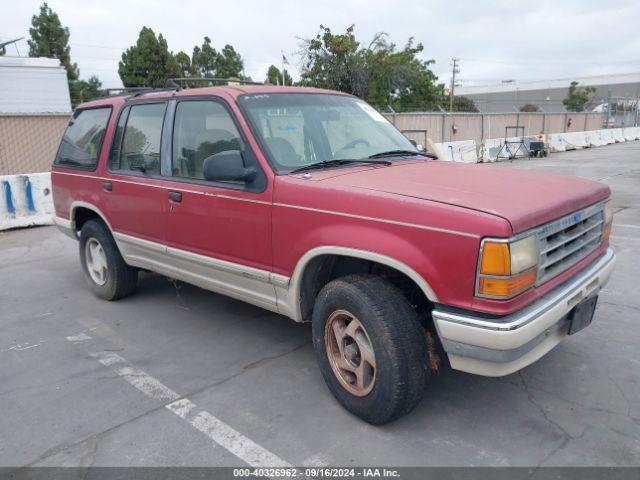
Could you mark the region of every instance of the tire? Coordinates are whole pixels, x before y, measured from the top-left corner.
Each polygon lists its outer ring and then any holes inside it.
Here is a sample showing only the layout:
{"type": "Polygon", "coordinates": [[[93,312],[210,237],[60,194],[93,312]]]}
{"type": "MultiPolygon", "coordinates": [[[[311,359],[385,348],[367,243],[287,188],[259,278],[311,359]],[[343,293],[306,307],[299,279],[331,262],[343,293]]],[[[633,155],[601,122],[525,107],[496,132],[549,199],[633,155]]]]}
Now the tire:
{"type": "Polygon", "coordinates": [[[388,423],[410,412],[421,400],[429,374],[427,348],[425,334],[414,310],[400,291],[394,286],[380,277],[372,275],[351,275],[329,282],[316,297],[312,318],[312,330],[314,347],[321,372],[327,385],[340,404],[351,413],[374,425],[388,423]],[[359,366],[359,376],[341,367],[359,366]],[[337,338],[343,334],[342,340],[340,349],[337,338]],[[375,364],[374,368],[367,359],[372,359],[375,364]],[[373,355],[367,352],[370,345],[373,355]],[[355,334],[352,338],[347,332],[355,334]]]}
{"type": "Polygon", "coordinates": [[[96,296],[105,300],[116,300],[129,295],[135,290],[137,285],[138,271],[125,263],[108,228],[100,220],[89,220],[83,226],[80,233],[79,249],[80,261],[86,280],[96,296]]]}

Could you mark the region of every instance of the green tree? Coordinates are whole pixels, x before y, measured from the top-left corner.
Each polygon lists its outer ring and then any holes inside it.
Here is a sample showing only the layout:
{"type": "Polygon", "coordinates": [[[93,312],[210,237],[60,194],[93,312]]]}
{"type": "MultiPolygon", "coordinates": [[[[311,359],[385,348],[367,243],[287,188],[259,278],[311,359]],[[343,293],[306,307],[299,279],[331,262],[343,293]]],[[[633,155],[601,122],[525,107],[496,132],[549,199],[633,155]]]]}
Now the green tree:
{"type": "Polygon", "coordinates": [[[271,65],[267,72],[267,79],[271,84],[278,85],[282,85],[283,81],[283,72],[284,74],[284,85],[293,85],[293,80],[289,72],[285,69],[282,71],[275,66],[276,65],[271,65]]]}
{"type": "Polygon", "coordinates": [[[349,26],[344,34],[333,34],[329,28],[320,24],[320,30],[315,38],[303,40],[300,54],[302,58],[302,65],[301,85],[338,90],[354,94],[362,98],[367,98],[369,90],[369,73],[366,67],[365,52],[356,40],[354,32],[355,25],[349,26]]]}
{"type": "Polygon", "coordinates": [[[568,111],[579,112],[583,111],[591,96],[596,90],[596,88],[592,86],[582,87],[578,87],[578,81],[572,81],[568,90],[568,94],[563,100],[563,104],[568,111]]]}
{"type": "Polygon", "coordinates": [[[46,2],[40,6],[40,10],[38,15],[34,15],[31,22],[32,26],[29,31],[31,37],[28,41],[30,57],[39,57],[58,58],[65,69],[69,81],[73,81],[78,79],[79,75],[77,64],[71,62],[69,42],[70,33],[68,27],[63,27],[57,14],[53,12],[46,2]]]}
{"type": "Polygon", "coordinates": [[[540,112],[540,110],[539,106],[535,104],[528,103],[523,105],[519,108],[520,113],[521,112],[540,112]]]}
{"type": "Polygon", "coordinates": [[[212,46],[210,37],[205,37],[202,46],[195,46],[192,54],[191,61],[193,70],[198,76],[208,78],[216,76],[216,72],[218,56],[218,52],[212,46]]]}
{"type": "Polygon", "coordinates": [[[177,62],[181,73],[180,77],[188,77],[193,74],[191,62],[191,59],[188,54],[183,51],[179,51],[175,56],[177,62]]]}
{"type": "Polygon", "coordinates": [[[243,77],[242,72],[244,68],[244,64],[241,57],[230,44],[226,44],[218,56],[216,72],[216,76],[223,78],[229,78],[234,77],[242,79],[243,77]]]}
{"type": "Polygon", "coordinates": [[[219,52],[213,47],[209,36],[205,37],[201,46],[194,47],[191,62],[192,71],[197,75],[204,78],[229,78],[234,77],[242,79],[243,78],[242,72],[244,68],[244,63],[240,54],[235,51],[234,47],[228,44],[219,52]]]}
{"type": "Polygon", "coordinates": [[[78,103],[85,102],[99,97],[101,93],[102,83],[96,76],[92,76],[87,80],[81,80],[75,81],[70,84],[71,97],[77,99],[78,103]]]}
{"type": "Polygon", "coordinates": [[[344,34],[333,34],[329,28],[321,25],[319,33],[314,38],[303,40],[300,53],[302,60],[301,84],[344,91],[359,96],[380,109],[392,108],[402,110],[426,110],[433,109],[444,103],[444,86],[437,83],[437,78],[430,68],[433,60],[423,61],[417,56],[424,50],[423,45],[410,38],[403,48],[399,49],[390,41],[385,33],[377,33],[368,46],[364,47],[357,41],[354,32],[355,28],[352,24],[344,34]]]}
{"type": "Polygon", "coordinates": [[[69,29],[63,26],[57,14],[45,2],[40,7],[39,14],[32,17],[30,32],[30,37],[28,41],[30,57],[45,57],[58,59],[66,71],[67,75],[71,102],[73,107],[84,101],[97,97],[102,84],[97,77],[93,76],[86,80],[79,80],[79,70],[76,63],[71,62],[69,42],[70,34],[69,29]]]}
{"type": "Polygon", "coordinates": [[[370,90],[367,99],[370,103],[381,108],[391,107],[399,111],[433,109],[444,102],[444,86],[437,83],[437,77],[429,67],[433,64],[433,60],[423,61],[417,57],[424,50],[421,43],[416,44],[411,37],[402,49],[397,49],[396,45],[390,42],[386,34],[380,33],[375,36],[373,41],[365,52],[367,68],[370,72],[370,90]]]}
{"type": "Polygon", "coordinates": [[[478,113],[479,111],[473,100],[463,96],[454,96],[453,105],[453,112],[459,112],[478,113]]]}
{"type": "Polygon", "coordinates": [[[118,70],[119,75],[125,87],[162,87],[168,78],[182,76],[176,56],[168,49],[167,43],[161,33],[156,36],[151,28],[143,27],[135,44],[126,50],[122,55],[118,70]]]}

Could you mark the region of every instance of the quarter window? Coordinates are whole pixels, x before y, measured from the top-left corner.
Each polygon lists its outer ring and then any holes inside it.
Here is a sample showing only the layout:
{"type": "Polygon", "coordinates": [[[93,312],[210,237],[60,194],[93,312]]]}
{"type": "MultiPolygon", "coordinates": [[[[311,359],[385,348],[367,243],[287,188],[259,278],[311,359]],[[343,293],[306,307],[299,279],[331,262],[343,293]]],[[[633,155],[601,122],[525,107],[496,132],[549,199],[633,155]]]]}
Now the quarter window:
{"type": "Polygon", "coordinates": [[[95,168],[101,148],[111,111],[111,107],[80,110],[76,110],[66,130],[57,153],[54,164],[64,166],[90,169],[95,168]]]}
{"type": "Polygon", "coordinates": [[[178,104],[176,109],[173,142],[172,170],[173,176],[194,179],[204,179],[203,172],[203,163],[205,159],[217,153],[232,150],[243,150],[242,141],[238,131],[229,113],[222,104],[212,101],[183,101],[178,104]]]}
{"type": "Polygon", "coordinates": [[[160,175],[160,148],[163,123],[166,107],[166,103],[147,104],[131,105],[120,144],[113,152],[111,168],[117,170],[137,170],[150,175],[160,175]]]}

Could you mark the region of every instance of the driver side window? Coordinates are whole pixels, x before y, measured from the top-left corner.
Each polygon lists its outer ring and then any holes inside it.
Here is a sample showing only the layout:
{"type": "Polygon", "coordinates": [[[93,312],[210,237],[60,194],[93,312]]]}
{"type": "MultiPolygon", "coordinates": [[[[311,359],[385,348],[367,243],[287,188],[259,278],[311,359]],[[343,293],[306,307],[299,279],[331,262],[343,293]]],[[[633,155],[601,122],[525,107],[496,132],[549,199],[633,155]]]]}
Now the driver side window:
{"type": "Polygon", "coordinates": [[[173,137],[172,176],[204,180],[203,165],[205,159],[217,153],[233,150],[244,150],[240,135],[230,115],[224,106],[214,101],[204,100],[200,101],[185,101],[178,103],[176,110],[173,137]]]}

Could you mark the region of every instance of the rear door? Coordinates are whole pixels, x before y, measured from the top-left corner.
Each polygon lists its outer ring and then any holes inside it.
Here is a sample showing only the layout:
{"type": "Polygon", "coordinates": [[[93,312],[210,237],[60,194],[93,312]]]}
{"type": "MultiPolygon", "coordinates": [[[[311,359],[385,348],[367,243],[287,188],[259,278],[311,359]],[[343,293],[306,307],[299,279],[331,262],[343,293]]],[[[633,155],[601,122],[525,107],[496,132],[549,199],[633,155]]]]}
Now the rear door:
{"type": "Polygon", "coordinates": [[[108,171],[105,176],[102,187],[105,200],[106,212],[122,252],[130,263],[141,266],[141,260],[149,260],[162,250],[165,239],[164,214],[167,208],[165,184],[161,176],[161,158],[163,154],[161,142],[168,102],[163,100],[153,102],[133,103],[124,107],[119,117],[108,161],[108,171]]]}
{"type": "Polygon", "coordinates": [[[241,131],[229,106],[216,97],[183,98],[177,102],[173,116],[172,146],[170,167],[171,187],[167,193],[166,238],[168,255],[174,263],[178,275],[187,281],[275,310],[275,291],[270,283],[271,257],[271,193],[265,174],[241,131]],[[240,150],[246,167],[255,167],[259,173],[250,183],[206,181],[203,174],[203,162],[209,156],[226,150],[240,150]]]}

